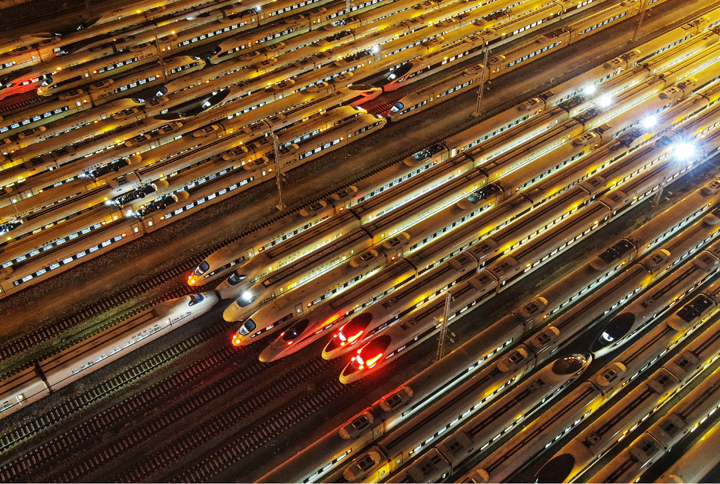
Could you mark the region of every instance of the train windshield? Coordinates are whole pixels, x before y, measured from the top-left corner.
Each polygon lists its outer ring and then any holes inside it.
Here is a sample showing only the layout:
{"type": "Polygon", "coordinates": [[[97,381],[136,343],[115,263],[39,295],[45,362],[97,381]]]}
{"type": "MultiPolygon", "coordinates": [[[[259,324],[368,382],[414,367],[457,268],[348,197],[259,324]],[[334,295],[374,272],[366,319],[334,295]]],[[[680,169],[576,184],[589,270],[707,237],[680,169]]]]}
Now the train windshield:
{"type": "Polygon", "coordinates": [[[258,296],[252,295],[249,291],[245,291],[237,300],[237,304],[238,303],[240,307],[246,307],[256,300],[258,296]]]}
{"type": "Polygon", "coordinates": [[[199,276],[204,274],[209,268],[210,267],[208,262],[204,261],[202,261],[199,265],[194,272],[196,273],[194,274],[199,276]]]}
{"type": "Polygon", "coordinates": [[[291,341],[293,340],[303,333],[303,332],[307,327],[309,323],[309,319],[304,319],[294,325],[286,331],[282,336],[284,341],[291,341]]]}
{"type": "Polygon", "coordinates": [[[244,336],[245,336],[249,334],[256,328],[256,325],[252,319],[247,319],[241,327],[240,326],[239,333],[244,336]]]}
{"type": "Polygon", "coordinates": [[[393,113],[397,112],[404,107],[404,104],[401,102],[397,102],[391,109],[391,110],[393,113]]]}
{"type": "Polygon", "coordinates": [[[204,297],[200,294],[191,294],[190,297],[189,306],[193,306],[203,301],[204,297]]]}
{"type": "Polygon", "coordinates": [[[247,276],[248,275],[242,274],[241,274],[237,271],[236,271],[228,278],[228,282],[232,285],[236,285],[245,280],[247,276]]]}

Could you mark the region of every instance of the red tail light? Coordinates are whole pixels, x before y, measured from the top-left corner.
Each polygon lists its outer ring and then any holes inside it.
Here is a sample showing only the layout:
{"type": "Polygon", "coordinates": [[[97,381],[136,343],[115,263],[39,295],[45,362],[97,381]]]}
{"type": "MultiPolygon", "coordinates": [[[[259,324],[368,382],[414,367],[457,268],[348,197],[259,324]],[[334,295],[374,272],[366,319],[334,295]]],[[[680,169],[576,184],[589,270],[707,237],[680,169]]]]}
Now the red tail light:
{"type": "Polygon", "coordinates": [[[383,353],[379,353],[379,354],[372,358],[367,360],[366,363],[367,364],[368,368],[372,368],[379,360],[383,355],[383,353]]]}
{"type": "Polygon", "coordinates": [[[233,346],[240,346],[241,344],[241,339],[240,335],[236,334],[234,334],[232,338],[232,342],[233,346]]]}
{"type": "Polygon", "coordinates": [[[347,339],[348,343],[348,344],[352,344],[354,342],[362,335],[364,331],[362,330],[359,331],[359,332],[352,336],[351,336],[347,339]]]}

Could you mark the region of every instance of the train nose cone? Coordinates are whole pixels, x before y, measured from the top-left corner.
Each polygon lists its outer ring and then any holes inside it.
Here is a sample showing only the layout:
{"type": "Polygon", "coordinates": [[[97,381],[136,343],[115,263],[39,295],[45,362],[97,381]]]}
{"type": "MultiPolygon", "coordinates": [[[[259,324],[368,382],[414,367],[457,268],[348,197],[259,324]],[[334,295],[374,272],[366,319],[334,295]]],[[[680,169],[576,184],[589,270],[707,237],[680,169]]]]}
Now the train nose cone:
{"type": "Polygon", "coordinates": [[[596,357],[602,356],[613,350],[613,345],[619,340],[627,335],[635,323],[635,315],[632,313],[622,313],[613,318],[605,327],[600,336],[592,343],[591,350],[596,357]]]}
{"type": "Polygon", "coordinates": [[[553,458],[549,461],[540,469],[536,475],[536,481],[542,483],[557,483],[564,482],[570,474],[575,464],[575,459],[573,455],[569,454],[562,454],[553,458]]]}
{"type": "Polygon", "coordinates": [[[552,368],[553,373],[560,375],[569,375],[580,371],[584,371],[590,363],[592,359],[592,354],[572,354],[554,361],[552,368]]]}
{"type": "Polygon", "coordinates": [[[271,344],[260,353],[259,357],[259,361],[263,363],[268,363],[273,361],[277,355],[277,349],[275,344],[271,344]]]}

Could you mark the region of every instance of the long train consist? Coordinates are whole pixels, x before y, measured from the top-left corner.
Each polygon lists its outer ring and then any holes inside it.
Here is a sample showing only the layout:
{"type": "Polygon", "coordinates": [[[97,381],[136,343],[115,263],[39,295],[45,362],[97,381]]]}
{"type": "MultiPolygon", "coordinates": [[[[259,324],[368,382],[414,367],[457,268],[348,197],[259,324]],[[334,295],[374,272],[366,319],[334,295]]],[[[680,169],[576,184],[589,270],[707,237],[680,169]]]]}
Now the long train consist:
{"type": "MultiPolygon", "coordinates": [[[[618,404],[628,401],[627,411],[612,412],[605,420],[595,421],[585,432],[589,437],[583,441],[592,443],[591,448],[598,448],[617,437],[623,426],[627,427],[644,418],[646,410],[657,411],[657,401],[665,399],[683,385],[696,376],[705,368],[709,362],[717,358],[718,349],[715,336],[706,340],[711,344],[704,344],[690,365],[681,365],[669,376],[663,376],[667,371],[663,369],[656,373],[657,378],[649,377],[650,389],[643,386],[629,395],[618,404]],[[653,399],[644,405],[639,404],[638,398],[653,399]],[[617,427],[611,427],[611,423],[621,428],[615,433],[606,433],[617,427]],[[683,372],[677,373],[681,367],[683,372]],[[659,385],[654,385],[655,380],[659,385]]],[[[479,454],[491,450],[496,441],[504,436],[515,424],[494,431],[478,425],[493,416],[481,414],[476,420],[448,437],[444,441],[428,454],[414,463],[401,474],[390,480],[397,482],[421,482],[434,481],[463,469],[469,459],[476,458],[479,454]]],[[[700,278],[711,279],[718,268],[718,241],[712,247],[670,274],[659,284],[666,288],[672,286],[672,280],[676,281],[697,268],[702,274],[700,278]]],[[[673,254],[676,262],[671,262],[670,267],[685,259],[689,254],[681,252],[689,247],[696,250],[703,242],[697,243],[697,238],[700,234],[690,237],[692,230],[676,235],[675,240],[665,244],[663,248],[652,252],[641,265],[652,265],[659,254],[673,254]]],[[[580,457],[587,460],[587,454],[578,450],[578,446],[574,446],[575,460],[562,451],[556,460],[551,460],[539,473],[537,478],[546,483],[548,479],[558,483],[580,457]]],[[[657,344],[649,346],[648,341],[656,341],[647,335],[642,341],[633,347],[635,351],[628,358],[617,361],[632,362],[639,371],[628,378],[629,382],[660,358],[657,353],[639,355],[650,348],[657,352],[657,344]],[[634,360],[641,357],[646,358],[634,360]]],[[[693,331],[697,324],[678,323],[669,325],[682,332],[670,341],[670,349],[686,336],[681,329],[693,331]]],[[[607,263],[605,256],[617,256],[617,252],[605,251],[599,260],[595,260],[589,268],[600,263],[607,263]]],[[[604,368],[620,368],[628,376],[632,374],[628,366],[612,364],[604,368]]],[[[604,304],[600,298],[580,303],[579,308],[588,304],[604,304]]],[[[512,454],[516,460],[530,457],[514,449],[512,454]]],[[[537,345],[530,348],[541,352],[546,359],[550,354],[542,351],[537,345]]],[[[556,283],[549,291],[554,292],[563,289],[556,283]]],[[[691,283],[683,288],[689,294],[694,288],[691,283]]],[[[603,375],[618,376],[614,373],[600,370],[603,375]]],[[[473,479],[476,480],[485,475],[481,470],[473,479]]],[[[613,248],[618,247],[626,250],[630,243],[623,246],[616,244],[613,248]]],[[[538,308],[537,303],[531,302],[527,307],[538,308]]],[[[514,462],[509,469],[515,470],[518,462],[514,462]]],[[[709,228],[717,233],[716,227],[706,226],[705,231],[709,228]]],[[[574,273],[575,278],[584,272],[581,270],[574,273]]],[[[661,289],[654,289],[655,294],[660,294],[661,289]]],[[[517,435],[522,435],[525,430],[519,430],[517,435]]],[[[611,286],[617,282],[612,281],[607,284],[611,286]]],[[[615,387],[614,392],[623,387],[624,383],[619,388],[615,387]]],[[[570,282],[567,277],[562,282],[570,282]]],[[[541,336],[536,342],[543,340],[541,336]]],[[[609,299],[611,304],[615,299],[609,299]]],[[[585,449],[585,443],[580,448],[585,449]]],[[[604,396],[610,398],[610,394],[604,396]]],[[[521,420],[525,417],[523,413],[521,420]]]]}
{"type": "MultiPolygon", "coordinates": [[[[260,480],[264,482],[283,482],[287,481],[306,482],[316,481],[345,463],[367,445],[391,429],[396,428],[460,382],[480,370],[498,354],[508,351],[513,340],[505,340],[497,349],[491,344],[500,338],[505,338],[508,328],[527,328],[527,333],[542,323],[545,314],[556,314],[558,308],[564,308],[624,269],[627,263],[655,251],[670,239],[707,214],[717,203],[717,182],[696,191],[625,238],[617,242],[587,263],[518,309],[479,334],[449,355],[395,390],[315,443],[304,452],[298,454],[260,480]]],[[[705,231],[711,229],[713,222],[705,231]]]]}
{"type": "MultiPolygon", "coordinates": [[[[469,220],[489,207],[484,205],[493,198],[502,199],[498,197],[483,196],[478,191],[476,203],[485,198],[489,199],[471,213],[438,213],[437,227],[433,223],[433,219],[426,216],[419,229],[406,222],[407,214],[403,214],[403,208],[398,212],[403,221],[402,225],[382,223],[380,219],[364,226],[361,233],[348,232],[348,236],[319,252],[305,257],[275,273],[271,273],[259,284],[253,284],[258,278],[248,280],[250,284],[238,280],[228,281],[230,287],[235,286],[242,295],[223,313],[227,320],[246,320],[235,338],[236,343],[247,344],[254,338],[291,320],[300,317],[309,308],[358,282],[356,277],[365,278],[369,272],[398,262],[401,257],[412,264],[406,270],[417,271],[419,276],[429,264],[441,261],[442,254],[433,254],[432,249],[422,248],[425,243],[432,241],[431,246],[444,241],[434,242],[434,238],[458,227],[462,223],[475,224],[469,220]],[[356,251],[359,255],[346,267],[337,265],[356,251]],[[360,267],[359,257],[369,262],[368,268],[360,267]],[[365,241],[369,241],[368,234],[375,245],[370,249],[365,241]],[[313,278],[313,271],[320,272],[326,271],[323,275],[313,278]],[[267,302],[266,306],[256,310],[257,306],[267,302]],[[458,220],[448,225],[448,221],[458,220]],[[413,251],[420,251],[414,256],[413,251]]],[[[529,180],[537,180],[588,152],[583,146],[591,146],[601,137],[597,133],[593,135],[584,135],[573,143],[567,145],[569,152],[556,153],[556,158],[550,153],[550,161],[546,164],[537,159],[524,169],[525,179],[510,185],[510,193],[515,193],[515,186],[527,189],[529,180]],[[533,167],[538,169],[538,176],[533,171],[533,167]]],[[[591,199],[611,188],[602,183],[591,180],[582,183],[583,188],[576,188],[552,203],[546,210],[568,204],[571,208],[584,205],[581,201],[564,202],[576,196],[575,192],[582,190],[591,199]]],[[[497,170],[500,174],[514,170],[513,163],[523,166],[527,161],[527,148],[523,147],[523,156],[519,157],[511,151],[507,156],[508,164],[499,157],[484,170],[481,164],[480,171],[488,182],[495,179],[490,175],[497,170]]],[[[479,231],[487,236],[508,222],[507,215],[490,213],[491,220],[486,221],[489,228],[479,231]],[[500,224],[496,229],[491,221],[496,218],[500,224]]],[[[530,208],[536,207],[548,200],[542,190],[531,196],[530,208]]],[[[663,148],[654,155],[651,148],[647,154],[650,158],[644,158],[644,154],[636,154],[637,162],[641,167],[654,156],[659,158],[663,148]]],[[[523,202],[508,202],[519,206],[517,212],[510,220],[523,214],[523,202]]],[[[614,176],[601,173],[598,179],[611,180],[614,176]]],[[[484,256],[477,262],[484,264],[494,261],[484,256]]],[[[542,210],[532,216],[538,220],[543,220],[542,210]]],[[[445,241],[446,252],[451,253],[454,247],[445,241]]],[[[611,138],[612,129],[608,127],[604,134],[611,138]]],[[[511,240],[524,238],[514,233],[511,240]]],[[[391,223],[396,213],[392,211],[389,215],[391,223]]],[[[497,242],[495,247],[505,246],[505,242],[497,242]]],[[[536,230],[526,225],[528,233],[536,230]]],[[[547,215],[547,219],[554,219],[557,215],[547,215]]],[[[586,196],[578,193],[580,201],[586,196]]],[[[663,104],[667,103],[667,98],[663,97],[663,104]]],[[[406,209],[414,209],[411,203],[406,209]]],[[[251,267],[248,276],[253,276],[251,267]]],[[[385,353],[394,355],[394,350],[385,353]]],[[[561,131],[567,126],[561,126],[561,131]]]]}
{"type": "MultiPolygon", "coordinates": [[[[718,379],[720,375],[720,371],[716,370],[710,375],[703,378],[703,382],[690,392],[679,402],[669,409],[641,435],[627,445],[623,451],[604,465],[594,474],[588,478],[588,482],[634,482],[639,478],[668,451],[690,435],[709,417],[715,413],[720,403],[718,379]]],[[[706,320],[717,314],[720,294],[717,281],[683,306],[682,310],[676,312],[676,316],[691,324],[702,320],[706,320]]],[[[693,460],[695,469],[699,471],[698,461],[691,450],[686,455],[693,460]]],[[[696,475],[697,479],[690,479],[685,482],[699,481],[700,475],[696,475]]],[[[629,438],[630,431],[624,437],[629,438]]],[[[691,476],[681,476],[686,479],[691,476]]],[[[669,472],[675,474],[677,470],[669,472]]]]}
{"type": "MultiPolygon", "coordinates": [[[[557,114],[546,112],[561,99],[567,100],[569,94],[558,96],[554,93],[580,93],[589,84],[595,85],[614,77],[628,67],[623,59],[632,56],[625,55],[578,78],[571,80],[538,98],[527,101],[460,134],[450,138],[444,143],[418,153],[404,162],[405,166],[395,167],[388,172],[387,180],[378,181],[374,178],[358,187],[358,191],[352,199],[342,198],[338,201],[327,199],[323,204],[336,205],[335,213],[346,210],[396,186],[406,178],[410,178],[438,163],[446,160],[459,152],[496,137],[502,141],[496,144],[499,154],[501,149],[508,149],[542,132],[555,123],[557,114]],[[528,128],[519,128],[525,123],[531,123],[528,128]]],[[[312,211],[293,215],[291,220],[286,218],[267,228],[250,240],[240,240],[211,255],[197,268],[188,282],[192,285],[204,284],[240,266],[252,256],[285,240],[329,217],[327,212],[313,216],[312,211]]],[[[654,52],[666,49],[668,45],[681,41],[677,37],[682,31],[674,31],[646,47],[654,52]]],[[[610,92],[616,93],[636,80],[631,77],[613,88],[610,92]]],[[[669,57],[663,64],[675,62],[678,57],[669,57]]],[[[398,198],[397,205],[403,204],[403,198],[398,198]]],[[[684,56],[681,51],[674,56],[684,56]]],[[[489,158],[494,153],[487,153],[489,158]]],[[[558,122],[564,118],[557,118],[558,122]]]]}
{"type": "MultiPolygon", "coordinates": [[[[708,281],[715,278],[720,262],[716,256],[720,245],[716,242],[704,251],[681,266],[629,305],[607,323],[598,342],[592,346],[595,355],[599,357],[616,349],[653,324],[658,324],[664,314],[683,298],[708,281]],[[606,344],[611,338],[613,345],[606,344]]],[[[627,395],[617,405],[627,410],[600,417],[588,426],[544,465],[536,475],[541,482],[568,482],[582,472],[595,460],[600,458],[617,440],[629,428],[653,412],[657,411],[664,400],[660,394],[647,392],[646,388],[639,388],[627,395]]],[[[674,381],[674,386],[664,389],[675,391],[688,382],[675,379],[685,377],[674,372],[665,380],[674,381]]],[[[676,322],[669,324],[673,327],[688,324],[677,320],[685,316],[683,312],[674,316],[676,322]]],[[[701,364],[705,364],[700,355],[695,355],[701,364]]]]}
{"type": "Polygon", "coordinates": [[[218,302],[217,294],[210,292],[204,292],[166,301],[139,313],[106,330],[48,358],[0,383],[0,418],[4,418],[18,410],[33,403],[123,356],[206,313],[218,302]]]}
{"type": "MultiPolygon", "coordinates": [[[[672,359],[635,391],[656,393],[660,399],[668,398],[678,386],[696,376],[707,362],[720,354],[718,335],[720,331],[720,321],[703,328],[704,320],[687,322],[680,316],[673,314],[641,337],[611,362],[555,404],[552,409],[525,427],[485,457],[474,467],[460,478],[465,482],[496,482],[506,478],[524,465],[537,453],[547,449],[612,399],[629,383],[633,381],[667,353],[680,358],[686,354],[697,353],[696,357],[682,364],[682,360],[672,359]],[[686,337],[691,340],[685,347],[681,344],[686,337]]],[[[560,478],[568,463],[558,468],[560,478]]],[[[547,477],[552,476],[552,471],[547,469],[547,477]]]]}
{"type": "MultiPolygon", "coordinates": [[[[177,214],[182,216],[189,211],[183,209],[176,213],[179,209],[175,209],[171,212],[167,212],[151,219],[146,215],[147,211],[143,211],[133,210],[132,213],[140,213],[145,220],[144,224],[140,224],[131,220],[125,220],[125,227],[122,233],[129,234],[127,227],[131,228],[133,236],[138,236],[147,231],[151,231],[169,223],[170,219],[177,218],[177,214]]],[[[263,168],[256,171],[257,175],[238,180],[238,183],[228,183],[226,187],[220,187],[211,191],[203,196],[198,196],[197,200],[201,201],[204,197],[207,202],[207,196],[214,200],[219,200],[221,196],[232,191],[233,187],[245,186],[248,182],[243,183],[244,180],[249,180],[254,183],[258,182],[261,178],[271,176],[268,169],[263,168]]],[[[166,206],[179,203],[185,195],[180,192],[158,198],[150,206],[150,212],[154,212],[157,208],[161,209],[166,206]]],[[[16,290],[15,288],[23,285],[30,281],[37,281],[38,274],[35,273],[44,269],[44,267],[37,270],[32,274],[23,275],[22,278],[29,277],[20,284],[15,285],[10,290],[16,290]]],[[[47,265],[48,268],[54,265],[53,271],[64,264],[56,265],[57,262],[47,265]]],[[[123,218],[122,216],[127,214],[127,208],[120,213],[118,219],[123,218]]],[[[14,227],[18,225],[14,222],[10,222],[6,227],[14,227]]],[[[46,275],[49,271],[45,270],[38,276],[50,277],[46,275]]],[[[190,203],[191,209],[197,205],[190,203]]],[[[114,239],[109,238],[100,242],[114,239]]],[[[77,254],[80,254],[84,251],[78,251],[77,254]]],[[[89,254],[87,251],[83,256],[89,254]]],[[[217,182],[217,180],[212,181],[217,182]]]]}

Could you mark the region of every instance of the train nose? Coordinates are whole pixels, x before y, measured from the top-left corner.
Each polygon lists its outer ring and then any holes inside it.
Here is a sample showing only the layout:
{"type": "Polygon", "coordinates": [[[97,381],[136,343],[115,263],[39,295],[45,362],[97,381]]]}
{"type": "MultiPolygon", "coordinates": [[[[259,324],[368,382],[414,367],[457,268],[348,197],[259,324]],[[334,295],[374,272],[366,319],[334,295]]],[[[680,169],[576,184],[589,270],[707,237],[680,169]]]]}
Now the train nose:
{"type": "Polygon", "coordinates": [[[275,360],[277,356],[278,352],[284,345],[278,345],[274,342],[263,350],[259,356],[259,361],[263,363],[269,363],[275,360]]]}
{"type": "Polygon", "coordinates": [[[585,354],[572,354],[557,360],[553,363],[552,372],[558,375],[569,375],[584,371],[589,365],[592,360],[592,354],[587,353],[585,354]]]}
{"type": "Polygon", "coordinates": [[[636,319],[635,315],[630,312],[622,313],[613,318],[605,327],[602,332],[593,343],[590,350],[597,357],[603,356],[612,351],[618,346],[618,342],[628,334],[633,327],[636,319]]]}
{"type": "Polygon", "coordinates": [[[540,469],[536,475],[536,482],[545,483],[556,483],[565,482],[575,465],[575,457],[571,454],[562,454],[553,458],[549,461],[540,469]]]}

